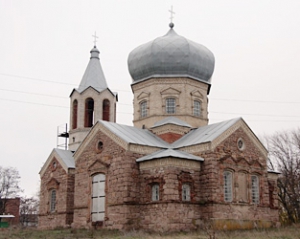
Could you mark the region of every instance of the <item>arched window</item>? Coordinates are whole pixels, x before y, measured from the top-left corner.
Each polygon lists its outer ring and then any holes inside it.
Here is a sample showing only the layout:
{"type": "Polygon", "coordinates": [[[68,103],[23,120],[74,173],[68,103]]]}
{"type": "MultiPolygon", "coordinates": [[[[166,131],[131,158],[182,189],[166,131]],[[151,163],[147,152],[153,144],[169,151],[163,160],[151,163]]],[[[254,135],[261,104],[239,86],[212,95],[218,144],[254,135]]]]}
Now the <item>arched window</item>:
{"type": "Polygon", "coordinates": [[[160,199],[159,194],[159,185],[160,184],[156,183],[152,185],[152,201],[159,201],[159,197],[160,199]]]}
{"type": "Polygon", "coordinates": [[[258,176],[254,175],[252,175],[251,178],[251,190],[252,194],[251,198],[252,203],[257,204],[259,203],[259,181],[258,176]]]}
{"type": "Polygon", "coordinates": [[[194,100],[193,115],[196,116],[200,116],[201,114],[201,102],[196,100],[194,100]]]}
{"type": "Polygon", "coordinates": [[[182,184],[182,201],[189,201],[191,200],[190,193],[190,185],[186,183],[182,184]]]}
{"type": "Polygon", "coordinates": [[[223,177],[224,179],[224,201],[227,202],[231,202],[233,197],[232,194],[232,172],[228,171],[224,171],[223,177]]]}
{"type": "Polygon", "coordinates": [[[102,119],[105,121],[109,121],[110,119],[110,104],[109,100],[105,99],[103,102],[102,109],[102,119]]]}
{"type": "Polygon", "coordinates": [[[92,177],[92,210],[91,212],[92,216],[92,220],[93,222],[100,221],[104,221],[105,213],[105,175],[103,174],[97,174],[92,177]]]}
{"type": "Polygon", "coordinates": [[[50,192],[50,212],[55,212],[56,206],[56,190],[54,189],[53,188],[50,192]]]}
{"type": "Polygon", "coordinates": [[[245,172],[238,172],[237,174],[238,188],[236,196],[236,199],[240,202],[245,202],[243,203],[249,202],[248,195],[247,182],[248,174],[245,172]]]}
{"type": "Polygon", "coordinates": [[[166,98],[166,113],[169,114],[174,114],[176,111],[176,99],[174,98],[166,98]]]}
{"type": "Polygon", "coordinates": [[[147,117],[147,101],[142,101],[140,104],[140,114],[141,118],[147,117]]]}
{"type": "Polygon", "coordinates": [[[87,100],[86,98],[85,105],[85,125],[83,126],[87,127],[91,127],[93,126],[94,114],[94,100],[92,98],[88,98],[87,100]]]}
{"type": "Polygon", "coordinates": [[[77,127],[77,120],[78,108],[78,104],[77,100],[75,100],[73,101],[72,112],[72,129],[76,129],[77,127]]]}

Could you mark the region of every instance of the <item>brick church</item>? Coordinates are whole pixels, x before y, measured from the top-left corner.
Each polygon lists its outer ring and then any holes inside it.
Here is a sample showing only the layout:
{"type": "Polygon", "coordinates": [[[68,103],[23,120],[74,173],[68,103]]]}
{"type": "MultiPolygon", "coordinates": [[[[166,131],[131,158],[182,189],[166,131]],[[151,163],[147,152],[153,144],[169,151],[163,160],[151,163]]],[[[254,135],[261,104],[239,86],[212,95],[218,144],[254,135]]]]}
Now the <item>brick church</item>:
{"type": "Polygon", "coordinates": [[[119,95],[109,89],[99,59],[99,52],[96,46],[91,50],[90,59],[79,86],[71,92],[70,101],[69,150],[54,148],[40,171],[41,184],[40,197],[39,228],[72,227],[119,229],[123,230],[138,229],[153,231],[168,231],[191,230],[200,228],[207,222],[218,228],[226,229],[264,227],[274,226],[278,223],[277,174],[267,170],[267,150],[241,117],[213,124],[208,124],[208,100],[215,61],[214,56],[209,49],[176,33],[172,22],[166,34],[136,48],[128,56],[128,67],[132,80],[131,86],[134,97],[133,127],[116,123],[116,105],[119,95]]]}

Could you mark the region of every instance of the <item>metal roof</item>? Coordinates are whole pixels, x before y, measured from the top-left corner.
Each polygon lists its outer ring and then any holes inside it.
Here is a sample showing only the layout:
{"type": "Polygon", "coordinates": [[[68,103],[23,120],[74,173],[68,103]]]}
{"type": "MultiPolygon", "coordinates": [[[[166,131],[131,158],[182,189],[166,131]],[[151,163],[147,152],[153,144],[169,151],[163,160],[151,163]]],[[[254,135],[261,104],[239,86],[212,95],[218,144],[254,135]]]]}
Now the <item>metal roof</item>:
{"type": "Polygon", "coordinates": [[[277,171],[271,170],[266,171],[269,173],[277,174],[281,174],[282,173],[277,171]]]}
{"type": "Polygon", "coordinates": [[[191,131],[190,132],[179,139],[172,144],[171,145],[172,148],[177,148],[199,144],[203,143],[210,142],[220,135],[237,122],[243,118],[236,118],[230,120],[205,126],[200,127],[191,131]]]}
{"type": "Polygon", "coordinates": [[[192,126],[185,122],[175,117],[171,116],[171,117],[164,118],[164,119],[157,122],[150,128],[152,128],[168,124],[172,124],[186,127],[192,128],[192,126]]]}
{"type": "Polygon", "coordinates": [[[186,159],[191,160],[200,161],[204,161],[204,159],[200,157],[187,153],[182,151],[170,149],[165,149],[153,153],[149,155],[147,155],[136,160],[136,162],[141,162],[150,160],[154,159],[170,157],[186,159]]]}
{"type": "Polygon", "coordinates": [[[52,151],[55,151],[59,156],[63,162],[66,166],[68,168],[75,168],[75,164],[73,156],[73,152],[69,150],[65,150],[56,148],[52,151]]]}
{"type": "Polygon", "coordinates": [[[103,121],[99,120],[98,122],[103,125],[113,133],[128,143],[143,145],[164,148],[169,148],[170,144],[164,141],[160,138],[146,129],[141,129],[131,126],[124,125],[106,121],[103,121]]]}
{"type": "Polygon", "coordinates": [[[129,55],[128,60],[128,68],[131,76],[134,82],[133,83],[145,80],[154,77],[187,77],[210,84],[212,73],[213,75],[215,61],[213,53],[204,46],[189,40],[184,37],[179,35],[171,28],[166,35],[157,38],[152,41],[135,48],[129,55]]]}
{"type": "Polygon", "coordinates": [[[236,118],[233,119],[205,126],[200,127],[192,130],[188,133],[173,143],[169,144],[148,130],[146,129],[141,129],[131,126],[123,125],[111,122],[103,121],[99,120],[98,122],[103,125],[113,133],[128,143],[158,147],[167,149],[174,149],[183,147],[188,146],[210,142],[216,138],[237,122],[243,118],[236,118]]]}
{"type": "Polygon", "coordinates": [[[85,90],[89,87],[93,87],[96,90],[100,92],[108,88],[104,74],[100,63],[99,56],[99,50],[98,50],[95,45],[94,48],[90,51],[91,55],[90,60],[83,76],[80,84],[78,89],[76,89],[79,93],[83,92],[85,90]]]}

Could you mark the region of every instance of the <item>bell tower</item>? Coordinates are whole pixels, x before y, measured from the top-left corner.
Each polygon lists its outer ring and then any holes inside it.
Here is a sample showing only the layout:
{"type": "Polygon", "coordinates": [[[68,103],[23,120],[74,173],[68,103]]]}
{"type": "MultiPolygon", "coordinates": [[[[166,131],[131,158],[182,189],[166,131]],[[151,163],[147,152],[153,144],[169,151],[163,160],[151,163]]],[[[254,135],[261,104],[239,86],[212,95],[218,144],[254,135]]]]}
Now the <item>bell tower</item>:
{"type": "Polygon", "coordinates": [[[72,90],[70,97],[70,119],[69,142],[69,150],[76,151],[78,147],[96,121],[101,120],[116,122],[116,104],[118,100],[118,96],[117,93],[111,91],[108,87],[100,62],[99,55],[100,53],[95,44],[93,48],[90,52],[91,54],[89,62],[78,88],[72,90]]]}

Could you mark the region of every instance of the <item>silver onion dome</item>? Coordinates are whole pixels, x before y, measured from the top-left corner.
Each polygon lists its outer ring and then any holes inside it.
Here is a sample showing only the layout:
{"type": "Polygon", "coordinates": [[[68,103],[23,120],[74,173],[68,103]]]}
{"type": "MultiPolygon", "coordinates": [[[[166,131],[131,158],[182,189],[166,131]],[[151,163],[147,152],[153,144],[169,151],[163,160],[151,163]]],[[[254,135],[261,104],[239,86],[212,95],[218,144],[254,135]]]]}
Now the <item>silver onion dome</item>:
{"type": "Polygon", "coordinates": [[[129,55],[128,60],[128,65],[129,71],[134,83],[156,77],[187,77],[210,84],[212,73],[213,75],[215,61],[212,52],[202,45],[189,40],[179,35],[173,30],[174,24],[170,25],[170,29],[166,35],[157,38],[152,41],[135,48],[129,55]]]}

